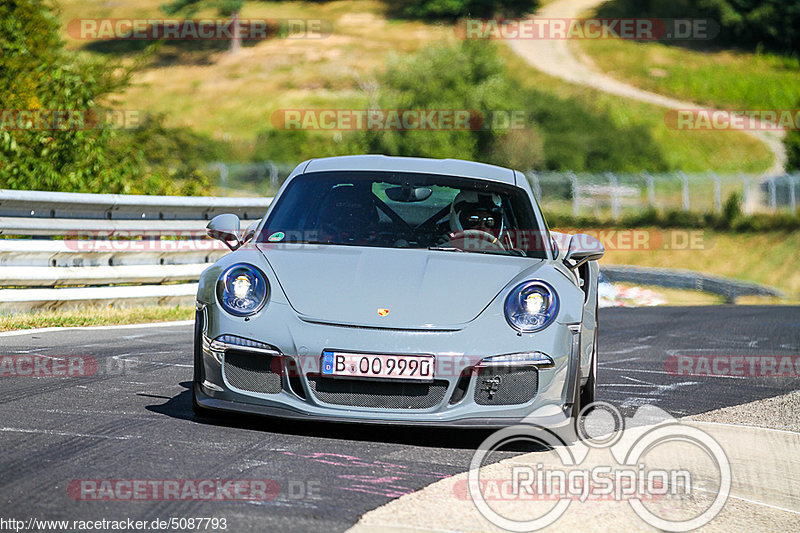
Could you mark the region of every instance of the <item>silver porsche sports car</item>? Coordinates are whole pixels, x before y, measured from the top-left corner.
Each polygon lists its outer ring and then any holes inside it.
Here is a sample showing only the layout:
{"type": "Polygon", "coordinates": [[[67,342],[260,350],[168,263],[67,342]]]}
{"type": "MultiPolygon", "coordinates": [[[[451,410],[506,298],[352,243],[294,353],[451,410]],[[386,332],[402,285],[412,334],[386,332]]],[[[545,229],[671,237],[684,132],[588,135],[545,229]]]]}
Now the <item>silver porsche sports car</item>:
{"type": "Polygon", "coordinates": [[[224,241],[233,251],[202,273],[198,289],[195,333],[193,407],[202,417],[232,410],[295,419],[389,424],[470,427],[495,427],[513,424],[523,419],[549,427],[567,426],[596,395],[598,261],[605,250],[593,236],[551,234],[526,178],[518,171],[467,161],[371,156],[327,157],[302,163],[289,176],[261,221],[243,231],[236,215],[219,215],[208,224],[209,236],[224,241]]]}

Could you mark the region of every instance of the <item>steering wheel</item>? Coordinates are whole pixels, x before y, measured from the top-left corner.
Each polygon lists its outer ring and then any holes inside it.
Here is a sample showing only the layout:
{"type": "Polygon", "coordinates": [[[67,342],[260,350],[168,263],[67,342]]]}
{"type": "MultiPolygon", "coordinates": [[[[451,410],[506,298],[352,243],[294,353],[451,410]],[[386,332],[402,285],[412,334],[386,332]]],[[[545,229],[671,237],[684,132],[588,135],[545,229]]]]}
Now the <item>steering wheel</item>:
{"type": "MultiPolygon", "coordinates": [[[[452,244],[455,241],[462,241],[465,243],[472,241],[477,243],[480,249],[501,250],[505,252],[506,248],[497,236],[496,237],[490,233],[479,229],[467,229],[469,230],[458,231],[449,235],[449,240],[452,244]]],[[[464,249],[468,249],[465,245],[460,247],[464,249]]]]}

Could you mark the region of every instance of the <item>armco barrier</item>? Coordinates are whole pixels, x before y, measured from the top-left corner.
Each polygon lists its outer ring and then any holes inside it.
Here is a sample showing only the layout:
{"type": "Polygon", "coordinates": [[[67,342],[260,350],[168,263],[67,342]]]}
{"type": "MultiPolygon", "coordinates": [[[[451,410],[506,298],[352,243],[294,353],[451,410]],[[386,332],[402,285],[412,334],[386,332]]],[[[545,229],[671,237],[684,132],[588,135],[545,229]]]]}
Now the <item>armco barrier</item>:
{"type": "MultiPolygon", "coordinates": [[[[181,197],[63,193],[32,191],[0,190],[0,235],[12,238],[0,238],[0,312],[47,308],[54,309],[90,303],[116,306],[137,303],[192,303],[199,274],[228,251],[225,246],[204,236],[206,222],[220,213],[235,213],[242,219],[244,227],[262,217],[271,203],[272,198],[181,197]]],[[[781,296],[781,292],[768,287],[687,271],[610,265],[601,268],[608,281],[706,291],[721,295],[730,302],[743,295],[781,296]]]]}
{"type": "Polygon", "coordinates": [[[734,303],[738,297],[751,295],[760,296],[785,297],[782,293],[776,289],[756,284],[720,277],[706,275],[695,271],[671,269],[637,267],[624,265],[602,265],[601,270],[604,277],[609,282],[625,282],[643,285],[650,285],[680,289],[695,290],[719,295],[723,297],[727,303],[734,303]]]}
{"type": "Polygon", "coordinates": [[[205,226],[210,219],[220,213],[235,213],[242,219],[243,228],[262,217],[271,203],[271,198],[191,197],[69,193],[34,191],[0,190],[0,236],[0,260],[0,311],[5,312],[44,308],[53,309],[89,303],[115,306],[136,303],[192,303],[196,289],[196,283],[201,271],[229,251],[223,244],[205,237],[205,226]]]}

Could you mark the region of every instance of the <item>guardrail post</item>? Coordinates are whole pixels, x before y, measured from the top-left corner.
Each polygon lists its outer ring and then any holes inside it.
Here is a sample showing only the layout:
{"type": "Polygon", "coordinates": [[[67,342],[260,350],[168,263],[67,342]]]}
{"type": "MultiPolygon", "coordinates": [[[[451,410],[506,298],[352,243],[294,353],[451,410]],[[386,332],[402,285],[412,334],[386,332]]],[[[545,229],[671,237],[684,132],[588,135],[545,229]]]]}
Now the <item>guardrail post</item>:
{"type": "Polygon", "coordinates": [[[689,179],[687,175],[682,171],[680,171],[679,174],[682,180],[682,208],[685,212],[690,210],[689,183],[689,179]]]}
{"type": "Polygon", "coordinates": [[[541,197],[541,188],[537,173],[533,171],[529,171],[527,176],[531,182],[534,194],[541,203],[543,200],[541,197]]]}
{"type": "Polygon", "coordinates": [[[770,210],[774,213],[777,209],[776,184],[776,178],[772,178],[768,180],[770,210]]]}
{"type": "Polygon", "coordinates": [[[580,203],[579,195],[580,195],[578,179],[574,172],[569,172],[568,175],[571,181],[572,189],[572,209],[574,218],[579,216],[580,203]]]}
{"type": "Polygon", "coordinates": [[[616,175],[610,172],[606,173],[606,175],[609,180],[610,189],[610,196],[612,217],[616,221],[619,217],[620,212],[619,198],[618,183],[616,175]]]}
{"type": "Polygon", "coordinates": [[[214,168],[218,169],[220,176],[220,186],[223,190],[227,190],[227,187],[229,171],[227,165],[221,162],[216,162],[211,165],[214,168]]]}
{"type": "Polygon", "coordinates": [[[790,205],[790,209],[793,215],[796,213],[796,206],[795,185],[795,181],[799,175],[795,174],[796,175],[788,175],[787,177],[789,184],[790,205]]]}
{"type": "Polygon", "coordinates": [[[714,186],[714,208],[717,213],[719,213],[722,211],[721,190],[721,186],[720,179],[715,173],[711,172],[712,177],[714,186]]]}
{"type": "Polygon", "coordinates": [[[267,163],[269,167],[270,175],[270,184],[273,190],[277,188],[278,182],[278,169],[274,162],[268,161],[267,163]]]}
{"type": "Polygon", "coordinates": [[[654,207],[655,205],[655,193],[654,178],[649,174],[645,174],[645,178],[647,183],[648,198],[648,202],[649,206],[654,207]]]}
{"type": "Polygon", "coordinates": [[[752,207],[750,201],[750,184],[749,180],[746,175],[742,174],[742,198],[743,212],[746,214],[752,214],[752,207]]]}

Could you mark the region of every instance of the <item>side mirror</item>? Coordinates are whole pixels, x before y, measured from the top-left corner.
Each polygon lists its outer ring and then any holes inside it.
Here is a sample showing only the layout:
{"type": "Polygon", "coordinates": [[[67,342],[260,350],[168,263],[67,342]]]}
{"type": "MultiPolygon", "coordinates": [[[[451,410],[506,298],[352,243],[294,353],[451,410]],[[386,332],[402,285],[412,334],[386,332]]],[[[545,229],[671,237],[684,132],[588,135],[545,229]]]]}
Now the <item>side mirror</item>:
{"type": "Polygon", "coordinates": [[[603,257],[605,250],[601,242],[596,238],[590,235],[584,234],[574,234],[570,240],[569,247],[564,260],[572,271],[589,261],[598,260],[603,257]],[[574,261],[574,264],[569,264],[570,261],[574,261]]]}
{"type": "Polygon", "coordinates": [[[250,224],[246,230],[242,242],[246,243],[250,241],[254,238],[257,228],[260,223],[260,219],[250,224]]]}
{"type": "Polygon", "coordinates": [[[553,256],[557,260],[560,254],[560,249],[557,241],[556,239],[553,235],[551,238],[551,248],[553,255],[553,256]]]}
{"type": "Polygon", "coordinates": [[[231,214],[220,214],[213,218],[208,224],[206,230],[209,237],[223,242],[233,251],[239,248],[244,242],[240,237],[240,221],[237,215],[231,214]]]}

